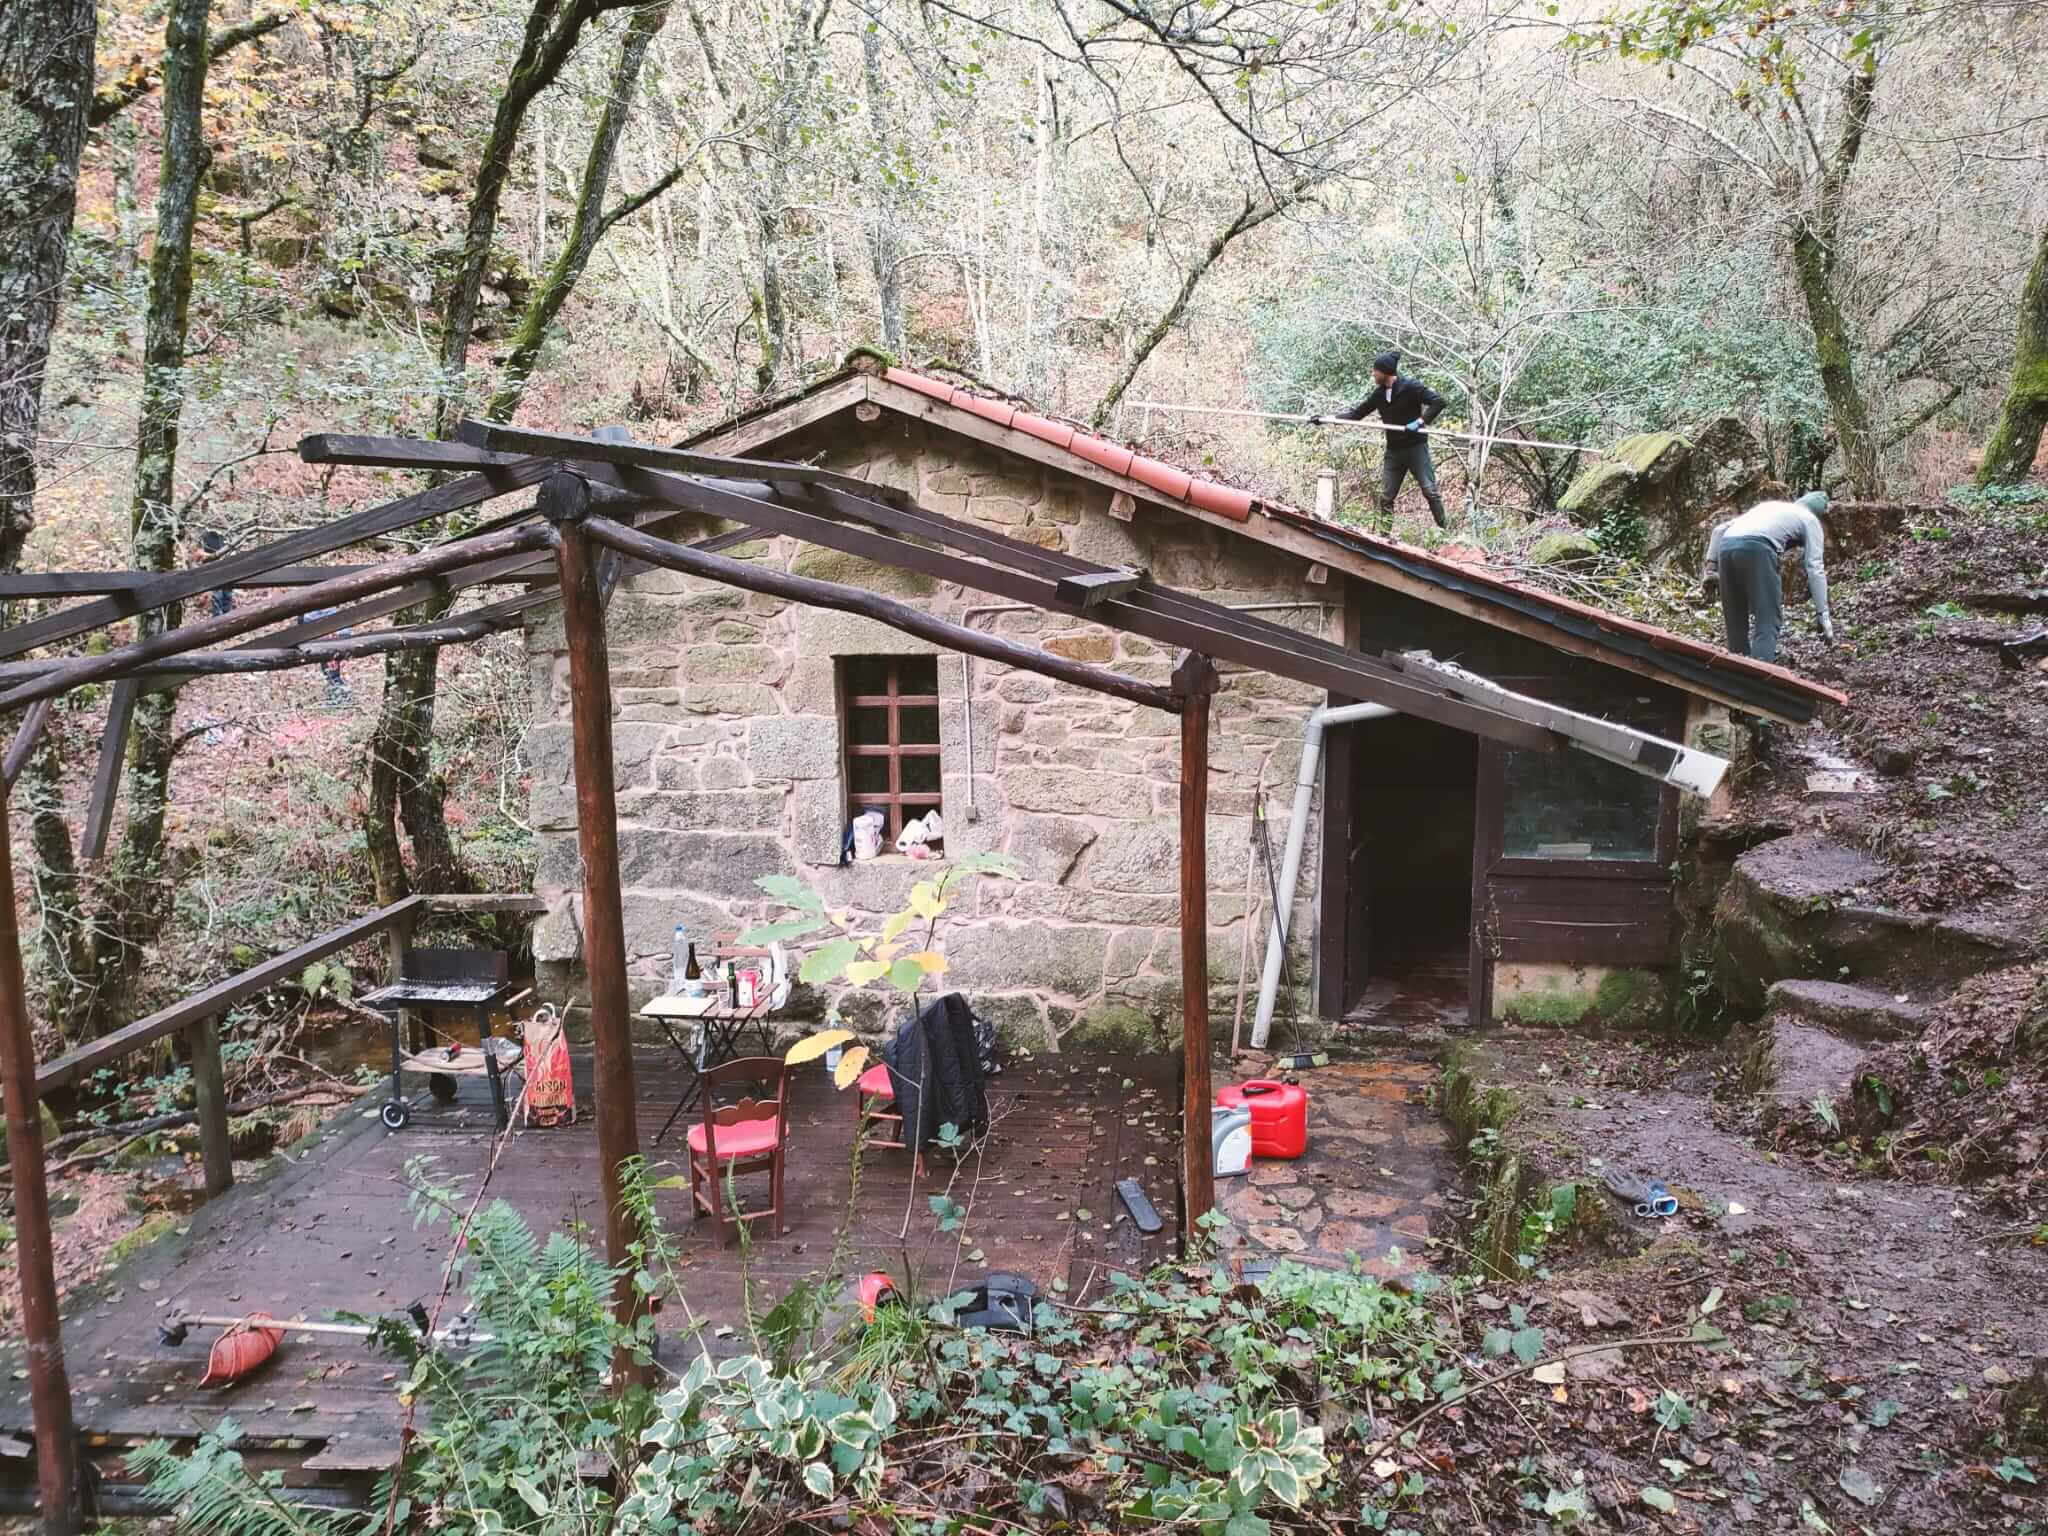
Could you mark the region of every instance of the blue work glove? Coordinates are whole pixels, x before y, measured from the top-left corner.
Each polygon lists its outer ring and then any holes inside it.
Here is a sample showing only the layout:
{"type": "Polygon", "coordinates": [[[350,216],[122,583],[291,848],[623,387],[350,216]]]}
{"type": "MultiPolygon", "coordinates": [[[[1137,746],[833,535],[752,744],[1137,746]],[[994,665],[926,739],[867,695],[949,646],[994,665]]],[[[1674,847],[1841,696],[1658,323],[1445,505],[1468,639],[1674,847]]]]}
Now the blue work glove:
{"type": "Polygon", "coordinates": [[[1407,430],[1414,431],[1423,430],[1425,425],[1422,419],[1418,418],[1409,424],[1407,430]]]}

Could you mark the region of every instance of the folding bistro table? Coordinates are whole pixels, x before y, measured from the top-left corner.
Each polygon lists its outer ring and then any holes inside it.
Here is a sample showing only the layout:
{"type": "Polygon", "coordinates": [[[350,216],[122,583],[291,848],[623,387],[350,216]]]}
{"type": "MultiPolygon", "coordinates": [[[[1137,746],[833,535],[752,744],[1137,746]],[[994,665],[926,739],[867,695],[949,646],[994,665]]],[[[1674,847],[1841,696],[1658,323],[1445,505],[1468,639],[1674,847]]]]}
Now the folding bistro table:
{"type": "Polygon", "coordinates": [[[705,1070],[737,1055],[742,1036],[751,1031],[758,1033],[764,1055],[773,1051],[773,996],[751,1007],[734,1008],[721,998],[665,995],[650,999],[640,1013],[658,1023],[678,1057],[690,1068],[690,1083],[653,1141],[657,1146],[680,1118],[699,1100],[705,1070]]]}

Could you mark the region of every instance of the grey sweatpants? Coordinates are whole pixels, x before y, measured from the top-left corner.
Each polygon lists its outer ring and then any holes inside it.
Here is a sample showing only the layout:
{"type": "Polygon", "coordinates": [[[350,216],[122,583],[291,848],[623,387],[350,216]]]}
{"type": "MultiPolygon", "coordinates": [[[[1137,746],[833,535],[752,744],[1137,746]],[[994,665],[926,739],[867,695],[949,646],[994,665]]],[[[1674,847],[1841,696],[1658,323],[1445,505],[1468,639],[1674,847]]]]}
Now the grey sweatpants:
{"type": "Polygon", "coordinates": [[[1404,477],[1412,473],[1431,511],[1438,528],[1447,527],[1447,519],[1437,484],[1427,439],[1403,447],[1390,442],[1385,450],[1381,489],[1378,506],[1382,519],[1390,518],[1404,477]]]}
{"type": "Polygon", "coordinates": [[[1779,551],[1765,538],[1736,537],[1723,539],[1718,551],[1718,567],[1727,647],[1731,652],[1770,662],[1776,659],[1783,614],[1783,593],[1779,551]]]}

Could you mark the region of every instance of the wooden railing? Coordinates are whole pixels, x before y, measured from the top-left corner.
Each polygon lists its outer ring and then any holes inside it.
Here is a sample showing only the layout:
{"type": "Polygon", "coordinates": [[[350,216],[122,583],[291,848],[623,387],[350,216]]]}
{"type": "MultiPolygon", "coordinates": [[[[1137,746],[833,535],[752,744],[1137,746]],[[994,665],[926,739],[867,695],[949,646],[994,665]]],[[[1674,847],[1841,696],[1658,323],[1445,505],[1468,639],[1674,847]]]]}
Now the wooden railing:
{"type": "Polygon", "coordinates": [[[388,968],[392,980],[418,922],[423,916],[504,912],[536,914],[546,909],[537,896],[524,894],[420,895],[406,897],[246,969],[194,995],[39,1065],[36,1078],[38,1097],[74,1083],[107,1064],[177,1033],[186,1036],[191,1059],[206,1195],[216,1196],[232,1184],[232,1157],[218,1023],[230,1008],[278,983],[300,975],[307,965],[380,935],[388,936],[388,968]]]}

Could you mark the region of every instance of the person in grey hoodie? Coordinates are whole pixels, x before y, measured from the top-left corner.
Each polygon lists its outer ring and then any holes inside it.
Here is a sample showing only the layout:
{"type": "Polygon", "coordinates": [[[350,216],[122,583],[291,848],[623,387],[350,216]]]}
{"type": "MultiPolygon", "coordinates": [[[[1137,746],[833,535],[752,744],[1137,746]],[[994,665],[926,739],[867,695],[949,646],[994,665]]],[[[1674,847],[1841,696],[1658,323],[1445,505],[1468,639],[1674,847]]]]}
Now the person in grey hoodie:
{"type": "Polygon", "coordinates": [[[1798,545],[1821,633],[1831,644],[1834,636],[1823,557],[1824,534],[1819,516],[1828,506],[1827,496],[1815,490],[1794,501],[1766,501],[1714,528],[1708,545],[1703,579],[1710,598],[1718,584],[1728,650],[1768,662],[1776,659],[1783,612],[1781,560],[1788,547],[1798,545]]]}

